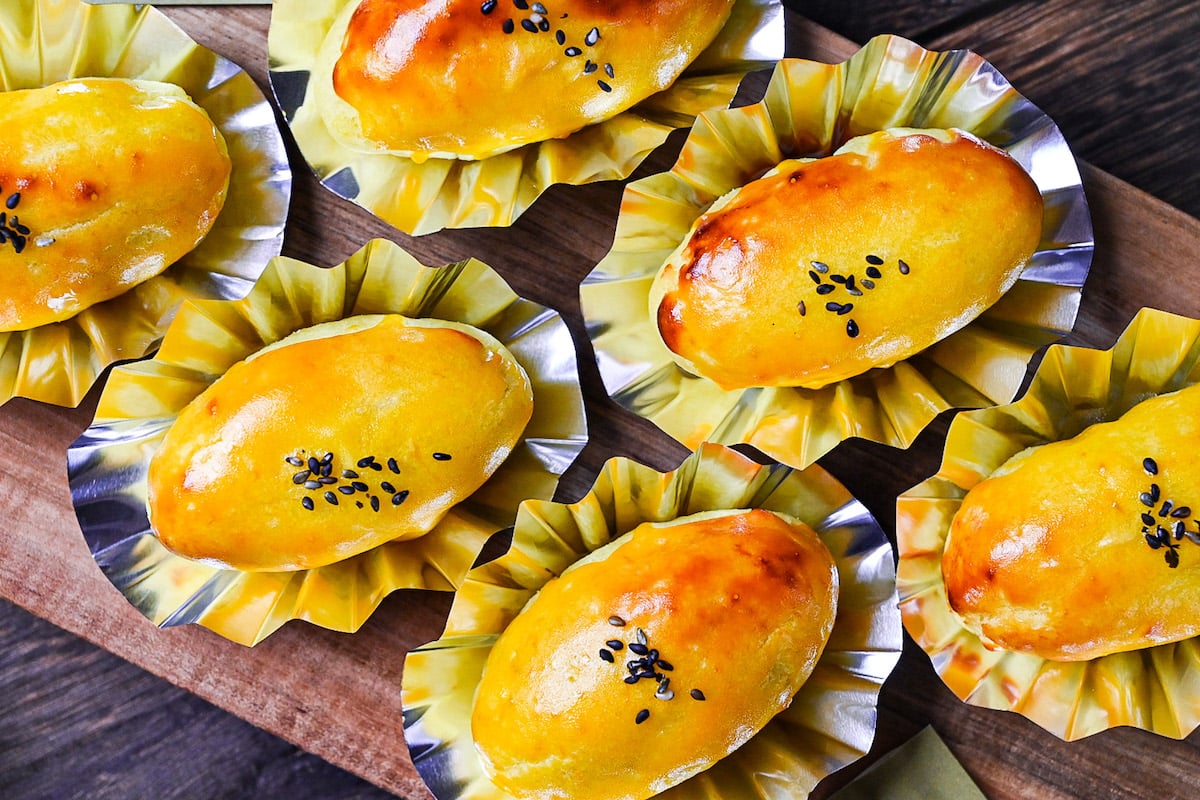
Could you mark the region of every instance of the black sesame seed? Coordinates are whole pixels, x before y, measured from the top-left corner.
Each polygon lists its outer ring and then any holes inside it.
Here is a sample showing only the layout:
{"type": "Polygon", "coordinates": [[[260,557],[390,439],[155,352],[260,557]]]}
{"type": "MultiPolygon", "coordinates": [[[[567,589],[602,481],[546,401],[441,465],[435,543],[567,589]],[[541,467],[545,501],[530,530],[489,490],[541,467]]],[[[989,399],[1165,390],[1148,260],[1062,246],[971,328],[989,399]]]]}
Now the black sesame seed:
{"type": "Polygon", "coordinates": [[[627,624],[625,620],[618,616],[613,615],[609,617],[607,621],[611,625],[617,627],[623,627],[627,624]]]}
{"type": "Polygon", "coordinates": [[[329,452],[324,455],[321,460],[321,464],[331,464],[333,459],[333,453],[329,452]]]}
{"type": "Polygon", "coordinates": [[[1156,533],[1157,539],[1162,543],[1167,545],[1170,541],[1170,531],[1160,525],[1156,529],[1156,533]]]}
{"type": "Polygon", "coordinates": [[[353,488],[357,491],[365,493],[369,491],[369,486],[364,482],[360,481],[356,481],[351,484],[353,488]]]}
{"type": "Polygon", "coordinates": [[[435,452],[432,456],[434,460],[441,461],[448,461],[452,459],[452,456],[449,454],[441,452],[435,452]]]}
{"type": "Polygon", "coordinates": [[[661,669],[667,671],[673,671],[673,665],[669,662],[659,659],[656,665],[661,669]]]}
{"type": "Polygon", "coordinates": [[[395,474],[400,474],[400,469],[397,461],[394,457],[388,459],[387,464],[389,470],[395,474]]]}
{"type": "Polygon", "coordinates": [[[1187,506],[1181,506],[1176,508],[1171,512],[1171,516],[1175,518],[1188,518],[1191,514],[1191,509],[1187,506]]]}
{"type": "Polygon", "coordinates": [[[305,509],[310,511],[314,510],[314,504],[312,498],[307,496],[302,498],[301,503],[305,509]]]}
{"type": "Polygon", "coordinates": [[[863,279],[860,284],[865,288],[869,290],[875,288],[876,284],[872,280],[868,279],[863,279]]]}
{"type": "Polygon", "coordinates": [[[600,38],[600,33],[597,27],[593,27],[585,36],[585,44],[589,46],[594,46],[600,38]]]}
{"type": "Polygon", "coordinates": [[[815,284],[820,285],[822,282],[820,275],[814,270],[809,270],[808,274],[810,278],[815,284]]]}
{"type": "Polygon", "coordinates": [[[1170,500],[1166,500],[1163,504],[1158,513],[1160,517],[1168,516],[1173,508],[1173,504],[1170,500]]]}
{"type": "Polygon", "coordinates": [[[689,693],[692,698],[698,701],[705,701],[706,697],[702,691],[698,689],[692,689],[689,693]]]}
{"type": "Polygon", "coordinates": [[[648,663],[652,665],[658,661],[659,653],[658,649],[650,649],[648,653],[646,654],[648,663]]]}
{"type": "Polygon", "coordinates": [[[843,305],[835,301],[831,301],[827,302],[825,306],[826,310],[839,314],[843,313],[843,305]]]}
{"type": "Polygon", "coordinates": [[[522,28],[529,32],[534,33],[538,33],[538,28],[536,24],[529,19],[522,19],[521,24],[522,28]]]}
{"type": "Polygon", "coordinates": [[[338,499],[336,495],[331,491],[326,491],[323,496],[328,503],[332,505],[338,505],[338,499]]]}
{"type": "Polygon", "coordinates": [[[1158,484],[1151,484],[1150,489],[1150,494],[1152,498],[1156,503],[1160,497],[1160,488],[1158,484]]]}
{"type": "Polygon", "coordinates": [[[332,464],[328,463],[323,463],[319,474],[324,478],[330,477],[332,473],[332,464]]]}
{"type": "Polygon", "coordinates": [[[304,483],[308,480],[311,473],[307,469],[297,473],[292,476],[293,483],[299,485],[304,483]]]}
{"type": "Polygon", "coordinates": [[[643,709],[638,712],[635,718],[635,723],[639,725],[643,723],[649,718],[650,714],[649,709],[643,709]]]}
{"type": "Polygon", "coordinates": [[[370,498],[370,504],[373,511],[378,512],[380,509],[380,501],[378,496],[372,495],[370,498]]]}
{"type": "Polygon", "coordinates": [[[375,471],[382,471],[383,466],[380,464],[373,461],[366,466],[375,471]]]}
{"type": "Polygon", "coordinates": [[[859,329],[855,321],[852,319],[847,322],[846,330],[847,334],[850,338],[856,338],[859,334],[859,329]]]}
{"type": "Polygon", "coordinates": [[[1155,520],[1153,516],[1147,513],[1143,513],[1141,516],[1141,520],[1145,525],[1149,526],[1155,524],[1155,520]]]}
{"type": "Polygon", "coordinates": [[[16,208],[20,201],[21,197],[20,193],[16,192],[8,196],[5,203],[6,207],[11,210],[16,208]]]}
{"type": "Polygon", "coordinates": [[[612,652],[606,649],[599,650],[599,655],[601,659],[609,663],[615,663],[615,658],[612,652]]]}
{"type": "Polygon", "coordinates": [[[314,480],[307,480],[303,485],[305,489],[312,490],[318,489],[321,485],[318,481],[314,480]]]}
{"type": "Polygon", "coordinates": [[[830,274],[830,280],[835,283],[842,284],[846,284],[847,280],[846,276],[838,274],[830,274]]]}
{"type": "Polygon", "coordinates": [[[529,5],[527,0],[513,0],[513,4],[517,9],[522,10],[529,10],[529,5]]]}
{"type": "Polygon", "coordinates": [[[899,272],[905,275],[909,274],[910,270],[909,266],[906,262],[902,260],[898,260],[899,272]]]}
{"type": "Polygon", "coordinates": [[[878,279],[882,277],[882,273],[877,267],[873,266],[869,266],[866,270],[866,274],[871,278],[878,279]]]}
{"type": "Polygon", "coordinates": [[[799,312],[801,316],[806,316],[806,305],[804,301],[800,301],[797,307],[799,312]]]}
{"type": "Polygon", "coordinates": [[[338,479],[330,476],[323,476],[318,479],[318,482],[322,485],[331,485],[337,483],[338,479]]]}
{"type": "Polygon", "coordinates": [[[820,273],[824,274],[828,272],[829,268],[827,264],[823,262],[819,261],[811,261],[811,266],[820,273]]]}
{"type": "Polygon", "coordinates": [[[1153,508],[1156,504],[1155,500],[1151,496],[1149,492],[1143,492],[1139,495],[1139,499],[1142,504],[1148,507],[1153,508]]]}
{"type": "Polygon", "coordinates": [[[1156,462],[1153,458],[1147,457],[1142,461],[1144,470],[1150,475],[1158,475],[1158,466],[1156,462]]]}
{"type": "Polygon", "coordinates": [[[392,505],[397,506],[403,503],[409,495],[409,490],[403,490],[391,496],[392,505]]]}
{"type": "Polygon", "coordinates": [[[1161,547],[1161,543],[1150,533],[1145,534],[1145,539],[1148,545],[1153,549],[1158,549],[1161,547]]]}
{"type": "Polygon", "coordinates": [[[615,71],[611,63],[605,63],[604,68],[605,72],[610,79],[615,77],[615,71]]]}
{"type": "Polygon", "coordinates": [[[1176,522],[1173,528],[1174,537],[1177,541],[1183,538],[1184,532],[1184,524],[1181,520],[1176,522]]]}
{"type": "Polygon", "coordinates": [[[567,48],[564,52],[565,55],[569,57],[574,57],[579,56],[582,52],[580,48],[572,46],[567,48]]]}
{"type": "Polygon", "coordinates": [[[396,490],[390,482],[385,481],[380,484],[380,488],[385,492],[389,494],[395,494],[396,490]]]}
{"type": "Polygon", "coordinates": [[[853,303],[846,303],[842,305],[841,309],[837,311],[837,315],[844,315],[848,313],[853,310],[853,303]]]}
{"type": "Polygon", "coordinates": [[[315,473],[319,473],[321,465],[319,461],[314,457],[309,457],[307,462],[307,466],[310,471],[315,473]]]}
{"type": "Polygon", "coordinates": [[[639,627],[636,629],[635,636],[637,642],[644,645],[648,643],[648,638],[644,630],[639,627]]]}
{"type": "Polygon", "coordinates": [[[874,254],[870,254],[865,257],[866,263],[876,266],[882,265],[885,261],[880,257],[874,254]]]}
{"type": "Polygon", "coordinates": [[[617,651],[622,650],[624,646],[621,641],[616,639],[606,641],[606,646],[612,649],[617,651]]]}
{"type": "Polygon", "coordinates": [[[515,31],[515,26],[513,21],[510,17],[510,19],[506,19],[502,25],[502,29],[505,34],[511,34],[515,31]]]}
{"type": "Polygon", "coordinates": [[[296,467],[300,467],[304,465],[304,461],[297,457],[293,456],[289,456],[284,460],[289,464],[296,467]]]}
{"type": "Polygon", "coordinates": [[[342,477],[348,479],[356,479],[360,476],[358,473],[352,470],[343,470],[342,477]]]}
{"type": "Polygon", "coordinates": [[[537,27],[542,31],[547,33],[550,29],[550,24],[548,20],[543,17],[537,20],[537,27]]]}
{"type": "Polygon", "coordinates": [[[536,2],[532,4],[531,8],[535,13],[542,14],[547,14],[548,12],[546,8],[541,2],[536,2]]]}
{"type": "Polygon", "coordinates": [[[365,506],[364,505],[361,501],[356,501],[356,503],[355,504],[357,508],[361,509],[365,506]]]}
{"type": "Polygon", "coordinates": [[[560,46],[564,44],[566,37],[564,32],[560,29],[555,32],[556,41],[560,46]]]}
{"type": "Polygon", "coordinates": [[[587,60],[584,68],[582,73],[586,75],[594,72],[598,69],[598,65],[591,61],[587,60]]]}
{"type": "Polygon", "coordinates": [[[337,487],[337,491],[344,495],[351,495],[355,493],[355,490],[350,486],[344,485],[337,487]]]}
{"type": "Polygon", "coordinates": [[[600,89],[605,92],[611,92],[612,88],[609,84],[602,80],[597,80],[597,84],[600,89]]]}
{"type": "Polygon", "coordinates": [[[643,656],[648,655],[649,649],[645,644],[638,642],[629,644],[629,650],[638,655],[643,656]]]}
{"type": "Polygon", "coordinates": [[[486,0],[481,5],[480,9],[483,14],[486,15],[490,14],[495,8],[497,4],[497,0],[486,0]]]}
{"type": "Polygon", "coordinates": [[[636,677],[631,675],[623,679],[626,684],[636,684],[640,680],[636,677]]]}
{"type": "Polygon", "coordinates": [[[1170,549],[1165,554],[1165,559],[1169,567],[1173,569],[1179,567],[1180,559],[1178,552],[1174,549],[1170,549]]]}
{"type": "Polygon", "coordinates": [[[818,295],[825,295],[833,292],[836,287],[831,284],[823,284],[818,286],[816,290],[818,295]]]}

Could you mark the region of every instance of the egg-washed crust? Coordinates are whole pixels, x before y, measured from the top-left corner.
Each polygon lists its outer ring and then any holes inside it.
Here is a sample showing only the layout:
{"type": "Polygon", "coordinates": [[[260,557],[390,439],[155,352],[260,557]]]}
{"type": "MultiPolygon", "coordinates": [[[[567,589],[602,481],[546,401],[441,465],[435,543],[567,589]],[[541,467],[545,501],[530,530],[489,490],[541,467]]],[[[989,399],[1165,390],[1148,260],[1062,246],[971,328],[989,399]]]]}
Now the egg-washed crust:
{"type": "Polygon", "coordinates": [[[392,315],[356,316],[303,329],[236,364],[183,409],[149,463],[146,498],[152,529],[166,547],[182,556],[248,571],[309,569],[342,560],[388,541],[410,539],[428,533],[452,506],[469,496],[493,474],[515,446],[533,411],[530,379],[504,346],[488,334],[465,324],[392,315]]]}
{"type": "Polygon", "coordinates": [[[413,0],[364,0],[346,4],[323,41],[314,71],[315,97],[322,117],[336,139],[352,150],[389,153],[422,161],[430,157],[480,159],[535,142],[564,137],[581,128],[612,117],[671,84],[722,29],[734,0],[661,0],[651,3],[629,0],[442,0],[430,3],[413,0]]]}
{"type": "Polygon", "coordinates": [[[812,529],[795,518],[761,510],[706,512],[665,523],[646,523],[571,567],[545,586],[509,625],[493,647],[477,692],[472,717],[472,732],[484,769],[498,787],[520,799],[582,797],[600,800],[648,798],[686,779],[738,748],[786,706],[811,673],[829,637],[836,614],[839,578],[831,555],[812,529]]]}
{"type": "Polygon", "coordinates": [[[1035,655],[1058,661],[1077,661],[1200,636],[1200,619],[1194,611],[1200,603],[1200,462],[1194,456],[1200,437],[1200,385],[1183,390],[1143,401],[1116,421],[1094,424],[1072,439],[1040,445],[1020,452],[968,492],[952,521],[941,563],[949,603],[963,624],[990,647],[1035,655]]]}
{"type": "Polygon", "coordinates": [[[684,369],[728,389],[767,386],[821,387],[908,358],[971,322],[1013,286],[1041,238],[1043,205],[1038,187],[1020,165],[1001,150],[961,131],[896,129],[855,137],[831,156],[822,159],[786,161],[765,176],[722,197],[700,218],[654,279],[649,297],[650,315],[673,358],[684,369]]]}
{"type": "Polygon", "coordinates": [[[111,78],[84,78],[2,94],[0,135],[0,269],[6,279],[0,297],[0,331],[24,330],[66,319],[161,273],[200,242],[213,225],[225,201],[231,168],[225,141],[205,111],[174,84],[111,78]]]}

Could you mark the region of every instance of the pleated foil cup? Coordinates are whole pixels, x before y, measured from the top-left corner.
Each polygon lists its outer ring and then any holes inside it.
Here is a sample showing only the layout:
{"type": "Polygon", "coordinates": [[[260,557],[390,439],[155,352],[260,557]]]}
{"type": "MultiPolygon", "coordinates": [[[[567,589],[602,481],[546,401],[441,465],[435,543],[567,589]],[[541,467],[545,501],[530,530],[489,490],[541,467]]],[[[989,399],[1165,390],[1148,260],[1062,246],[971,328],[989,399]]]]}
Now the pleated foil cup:
{"type": "Polygon", "coordinates": [[[558,478],[586,444],[586,425],[573,342],[559,314],[516,295],[493,269],[473,259],[438,268],[425,267],[394,243],[376,239],[342,264],[327,270],[284,257],[275,258],[244,300],[188,302],[181,308],[155,358],[115,368],[105,386],[93,423],[67,451],[71,495],[84,537],[104,574],[143,614],[162,627],[196,622],[233,641],[252,646],[290,619],[302,619],[337,631],[355,632],[389,592],[402,588],[452,590],[458,585],[491,534],[511,526],[522,499],[552,497],[558,478]],[[169,553],[151,532],[146,511],[146,473],[149,462],[180,410],[236,362],[301,328],[357,315],[392,313],[462,322],[486,331],[503,343],[528,373],[534,394],[534,414],[513,452],[485,485],[451,510],[429,534],[408,541],[388,543],[328,566],[295,572],[250,572],[217,568],[169,553]]]}
{"type": "Polygon", "coordinates": [[[1200,725],[1200,637],[1078,662],[1054,662],[1034,655],[987,649],[976,635],[964,628],[950,609],[942,578],[941,561],[950,524],[967,491],[990,475],[1011,456],[1026,448],[1073,437],[1092,424],[1115,419],[1142,400],[1200,382],[1200,321],[1143,308],[1109,351],[1057,346],[1049,348],[1025,396],[1010,405],[961,413],[951,424],[939,473],[900,495],[897,505],[900,603],[905,626],[952,692],[977,707],[1016,711],[1064,740],[1075,740],[1116,726],[1132,726],[1173,738],[1183,738],[1200,725]]]}
{"type": "Polygon", "coordinates": [[[873,516],[831,476],[816,466],[802,472],[777,464],[762,466],[723,446],[706,443],[674,472],[663,474],[624,458],[609,460],[589,493],[575,504],[530,501],[521,505],[510,550],[498,559],[471,571],[458,591],[442,638],[408,654],[402,679],[405,737],[417,770],[438,800],[509,800],[482,772],[471,735],[470,718],[474,694],[491,647],[523,605],[545,584],[579,559],[646,521],[664,521],[707,510],[761,508],[792,514],[813,527],[834,555],[841,582],[838,615],[828,644],[814,671],[789,706],[746,744],[706,771],[660,794],[661,798],[743,800],[806,796],[823,777],[863,756],[874,739],[879,689],[899,659],[902,644],[891,546],[873,516]]]}
{"type": "Polygon", "coordinates": [[[354,152],[336,141],[321,118],[308,86],[322,41],[340,10],[355,0],[275,0],[269,37],[270,83],[304,157],[326,188],[409,234],[422,234],[448,228],[508,226],[552,184],[581,184],[625,178],[677,128],[689,126],[701,110],[728,105],[746,72],[770,66],[784,54],[784,10],[780,0],[738,0],[722,32],[672,85],[613,118],[581,129],[568,137],[536,143],[477,161],[432,158],[422,163],[391,154],[354,152]]]}
{"type": "Polygon", "coordinates": [[[226,203],[209,233],[194,249],[161,274],[67,320],[17,332],[0,332],[0,403],[17,395],[60,405],[77,405],[103,370],[114,362],[143,357],[157,347],[178,304],[188,298],[236,298],[246,295],[270,259],[280,253],[291,192],[291,170],[271,106],[251,78],[236,65],[197,44],[159,12],[148,6],[94,6],[75,0],[8,0],[0,5],[0,89],[7,91],[35,88],[78,77],[112,77],[163,81],[179,85],[208,113],[224,137],[233,163],[226,203]]]}
{"type": "Polygon", "coordinates": [[[1093,252],[1092,228],[1079,173],[1066,142],[1053,122],[1023,97],[986,61],[969,51],[929,52],[902,38],[881,35],[841,65],[786,59],[777,66],[762,103],[700,114],[672,171],[632,182],[624,192],[613,248],[582,283],[580,302],[604,382],[611,397],[691,448],[705,440],[751,444],[781,462],[804,467],[847,438],[857,437],[905,448],[938,413],[952,407],[981,407],[1011,400],[1024,378],[1031,355],[1072,329],[1093,252]],[[786,158],[827,156],[852,137],[892,127],[962,128],[1005,150],[1028,171],[1041,191],[1045,206],[1043,239],[1014,288],[972,323],[909,359],[820,389],[770,388],[726,390],[675,365],[648,310],[648,292],[659,267],[688,234],[690,226],[718,197],[757,178],[786,158]]]}

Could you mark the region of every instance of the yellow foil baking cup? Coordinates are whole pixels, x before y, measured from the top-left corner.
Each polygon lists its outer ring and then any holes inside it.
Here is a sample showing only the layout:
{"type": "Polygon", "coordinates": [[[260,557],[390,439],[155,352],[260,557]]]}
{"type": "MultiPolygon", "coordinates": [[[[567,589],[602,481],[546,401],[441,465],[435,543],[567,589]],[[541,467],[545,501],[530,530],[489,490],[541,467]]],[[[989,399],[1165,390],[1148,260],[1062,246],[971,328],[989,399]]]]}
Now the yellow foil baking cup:
{"type": "Polygon", "coordinates": [[[874,738],[879,689],[899,659],[902,644],[891,546],[876,521],[835,479],[815,465],[802,472],[777,464],[763,466],[724,446],[706,443],[675,471],[663,474],[622,457],[608,461],[589,493],[575,504],[531,501],[521,504],[509,552],[496,560],[472,570],[457,593],[442,638],[408,654],[401,683],[406,739],[416,768],[438,800],[510,800],[481,771],[471,735],[470,718],[474,694],[491,646],[513,618],[544,584],[587,554],[646,521],[664,521],[707,510],[763,508],[795,515],[816,530],[835,558],[841,582],[838,615],[828,644],[814,671],[790,705],[748,743],[706,771],[659,795],[663,798],[743,800],[806,796],[822,778],[866,754],[874,738]]]}
{"type": "Polygon", "coordinates": [[[580,293],[583,313],[607,390],[618,403],[648,419],[690,448],[705,440],[752,444],[773,458],[797,466],[810,465],[844,439],[858,437],[906,448],[938,413],[950,407],[981,407],[1013,399],[1035,350],[1071,331],[1093,252],[1091,221],[1076,165],[1064,139],[1052,121],[1020,95],[985,60],[967,51],[931,52],[894,35],[875,38],[849,60],[837,66],[787,58],[776,67],[762,103],[700,114],[672,170],[631,183],[624,194],[612,249],[583,282],[580,293]],[[675,366],[648,310],[648,290],[661,265],[687,235],[693,222],[720,196],[760,176],[785,158],[826,156],[851,137],[891,127],[960,127],[1006,150],[1034,177],[1045,203],[1043,240],[1015,287],[971,324],[906,361],[819,389],[761,388],[726,391],[675,366]]]}
{"type": "Polygon", "coordinates": [[[586,444],[586,424],[573,342],[559,314],[516,295],[493,269],[473,259],[438,268],[425,267],[392,241],[374,240],[342,264],[328,270],[283,257],[274,258],[248,296],[238,301],[189,301],[182,306],[155,358],[114,368],[100,398],[94,422],[68,450],[69,481],[74,505],[84,537],[103,572],[145,616],[161,627],[196,622],[236,642],[255,645],[289,619],[301,619],[339,631],[356,631],[389,592],[402,588],[454,590],[492,533],[510,526],[522,499],[551,497],[560,476],[586,444]],[[146,514],[146,468],[178,412],[234,363],[299,329],[360,314],[393,313],[467,323],[490,333],[505,345],[530,376],[535,410],[515,449],[493,477],[466,500],[455,506],[430,534],[409,541],[388,543],[333,565],[297,572],[249,572],[216,568],[172,554],[153,536],[146,514]]]}
{"type": "Polygon", "coordinates": [[[162,338],[173,310],[186,298],[234,298],[246,295],[270,258],[280,253],[291,191],[291,175],[284,146],[271,106],[251,78],[233,63],[198,45],[162,14],[149,6],[92,6],[77,0],[8,0],[0,6],[0,89],[7,91],[34,88],[73,78],[90,76],[156,80],[180,85],[208,113],[225,138],[233,165],[226,202],[214,226],[199,245],[163,273],[110,300],[92,306],[70,319],[25,331],[0,333],[0,403],[17,395],[60,405],[77,405],[102,371],[113,362],[142,357],[154,349],[162,338]]]}
{"type": "Polygon", "coordinates": [[[568,137],[534,144],[478,161],[430,159],[422,163],[390,154],[353,152],[335,140],[320,117],[309,89],[320,45],[340,10],[353,0],[275,0],[269,34],[270,83],[304,157],[326,187],[407,233],[422,234],[447,228],[508,226],[553,183],[578,184],[626,178],[674,129],[690,125],[700,111],[729,104],[746,72],[771,65],[784,54],[784,22],[781,0],[738,0],[722,32],[672,86],[609,120],[585,128],[568,137]]]}
{"type": "Polygon", "coordinates": [[[1020,713],[1065,740],[1075,740],[1116,726],[1132,726],[1180,739],[1200,725],[1200,642],[1198,638],[1077,662],[1055,662],[1032,655],[987,649],[975,634],[965,629],[950,609],[942,579],[941,560],[950,523],[966,493],[1016,453],[1028,447],[1071,438],[1093,423],[1114,419],[1147,397],[1177,390],[1200,381],[1200,321],[1143,308],[1109,351],[1061,346],[1049,347],[1025,395],[1013,404],[959,414],[950,426],[939,473],[900,495],[897,505],[898,579],[904,625],[951,690],[970,704],[1020,713]]]}

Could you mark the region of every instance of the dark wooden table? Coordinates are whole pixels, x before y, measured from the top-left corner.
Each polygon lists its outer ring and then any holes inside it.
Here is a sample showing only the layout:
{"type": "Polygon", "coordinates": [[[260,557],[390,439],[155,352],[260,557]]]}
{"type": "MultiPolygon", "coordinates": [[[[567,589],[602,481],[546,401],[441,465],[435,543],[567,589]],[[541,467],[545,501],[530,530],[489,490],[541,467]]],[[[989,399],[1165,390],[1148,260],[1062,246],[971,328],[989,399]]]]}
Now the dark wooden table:
{"type": "MultiPolygon", "coordinates": [[[[1118,4],[1099,0],[887,0],[790,0],[787,5],[836,33],[858,42],[880,33],[899,33],[933,49],[968,47],[983,55],[1058,123],[1082,162],[1092,208],[1101,217],[1143,203],[1164,249],[1200,243],[1200,133],[1200,70],[1194,59],[1194,43],[1200,40],[1200,4],[1195,0],[1146,0],[1118,4]]],[[[90,643],[89,625],[105,625],[85,614],[68,624],[78,637],[7,601],[0,601],[0,798],[378,798],[395,796],[90,643]]],[[[883,692],[875,757],[931,722],[990,798],[1161,798],[1193,796],[1200,781],[1200,733],[1178,742],[1123,728],[1069,746],[1016,715],[977,709],[958,702],[937,678],[923,654],[909,642],[899,666],[883,692]]],[[[1139,289],[1103,254],[1106,246],[1118,252],[1122,245],[1098,228],[1097,258],[1073,342],[1107,347],[1137,306],[1151,302],[1180,313],[1200,314],[1200,291],[1192,287],[1200,270],[1200,248],[1165,254],[1187,267],[1153,279],[1165,283],[1154,292],[1139,289]]],[[[945,422],[942,418],[914,446],[902,475],[890,467],[896,455],[884,447],[851,443],[822,460],[893,531],[895,494],[936,469],[945,422]]],[[[266,8],[197,9],[184,7],[167,12],[202,43],[239,61],[264,86],[266,8]]],[[[345,204],[336,205],[349,222],[333,240],[296,214],[284,252],[302,258],[317,251],[328,264],[352,252],[372,235],[412,241],[345,204]]],[[[554,203],[570,202],[569,192],[553,191],[510,231],[452,232],[424,241],[423,248],[446,261],[527,240],[554,203]]],[[[594,443],[586,459],[594,467],[609,454],[630,452],[641,429],[600,401],[589,405],[594,443]]],[[[511,274],[517,289],[566,310],[576,324],[574,284],[591,265],[580,263],[555,282],[511,274]]],[[[41,410],[22,400],[0,410],[0,424],[14,414],[67,436],[87,425],[89,400],[77,411],[41,410]]],[[[298,209],[323,191],[293,151],[298,209]]],[[[621,186],[604,184],[586,188],[588,201],[615,211],[621,186]]],[[[366,775],[350,740],[323,752],[366,775]]],[[[415,799],[427,796],[401,778],[381,781],[415,799]]],[[[0,498],[0,542],[16,509],[0,498]]],[[[660,443],[649,454],[667,464],[678,452],[660,443]]],[[[591,250],[603,255],[611,230],[595,232],[591,250]]],[[[599,392],[593,365],[584,364],[584,389],[599,392]]],[[[249,700],[238,711],[249,718],[269,718],[249,700]]],[[[204,677],[193,674],[183,684],[206,696],[204,677]]],[[[434,614],[447,608],[444,598],[427,598],[434,614]]],[[[385,611],[418,601],[392,598],[385,611]]],[[[136,648],[122,654],[144,664],[136,648]]]]}

